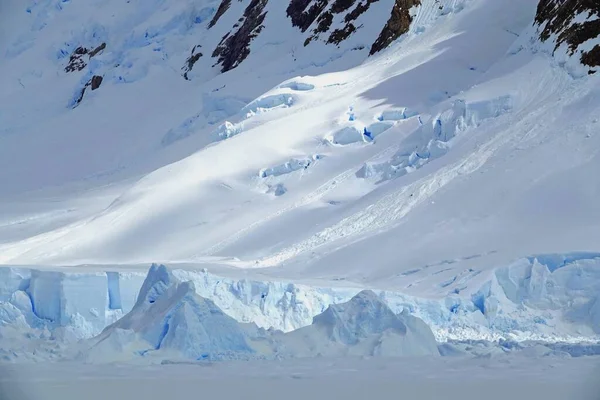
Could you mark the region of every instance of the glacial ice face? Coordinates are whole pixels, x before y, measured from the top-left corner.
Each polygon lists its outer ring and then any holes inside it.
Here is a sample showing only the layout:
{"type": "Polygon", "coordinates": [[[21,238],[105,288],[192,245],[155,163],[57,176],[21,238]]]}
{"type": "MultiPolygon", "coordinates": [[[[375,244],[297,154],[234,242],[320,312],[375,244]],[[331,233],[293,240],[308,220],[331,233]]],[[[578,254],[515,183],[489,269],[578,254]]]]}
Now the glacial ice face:
{"type": "Polygon", "coordinates": [[[372,291],[366,290],[360,292],[346,303],[331,305],[324,312],[313,319],[313,324],[287,334],[288,341],[284,344],[290,346],[293,354],[300,354],[328,356],[358,355],[379,356],[438,356],[439,352],[435,338],[429,326],[419,319],[406,313],[396,314],[372,291]]]}
{"type": "MultiPolygon", "coordinates": [[[[600,254],[536,255],[496,269],[481,286],[464,288],[459,294],[445,292],[438,298],[419,298],[392,291],[375,291],[396,314],[406,310],[424,321],[432,328],[437,341],[475,339],[497,340],[501,338],[515,340],[541,339],[550,341],[591,339],[600,334],[600,267],[600,254]]],[[[0,326],[13,324],[19,315],[30,327],[37,329],[47,328],[56,338],[87,338],[99,334],[102,330],[132,309],[145,277],[142,272],[75,273],[69,272],[37,271],[19,268],[0,268],[0,326]]],[[[359,288],[346,287],[324,288],[279,281],[258,281],[228,278],[212,274],[208,271],[173,270],[171,274],[179,280],[193,282],[197,294],[212,301],[226,314],[243,323],[254,323],[263,328],[273,327],[286,332],[310,325],[314,317],[332,305],[346,302],[360,292],[359,288]]]]}
{"type": "Polygon", "coordinates": [[[102,354],[105,359],[110,358],[109,354],[115,352],[122,358],[123,349],[131,348],[130,344],[137,343],[137,348],[142,347],[141,354],[158,351],[174,354],[193,359],[215,359],[228,358],[232,355],[248,354],[254,352],[246,341],[246,335],[239,323],[222,312],[213,302],[197,295],[193,282],[179,282],[164,265],[152,265],[139,293],[138,299],[132,310],[116,322],[108,327],[97,337],[92,340],[92,360],[95,354],[102,354]],[[142,345],[147,343],[146,350],[142,345]]]}
{"type": "Polygon", "coordinates": [[[120,316],[132,308],[143,279],[142,274],[118,273],[113,272],[75,273],[58,271],[32,270],[17,268],[0,268],[0,325],[13,323],[3,312],[12,314],[17,311],[20,317],[33,329],[48,329],[56,339],[73,340],[94,336],[120,316]]]}
{"type": "Polygon", "coordinates": [[[226,315],[211,301],[197,295],[193,282],[179,282],[165,266],[152,265],[143,285],[136,304],[130,312],[87,343],[91,345],[80,353],[87,361],[100,362],[120,360],[138,356],[147,357],[150,361],[169,359],[213,360],[288,357],[339,356],[348,354],[378,356],[400,356],[439,355],[435,339],[429,327],[415,317],[394,314],[384,302],[371,291],[360,292],[348,302],[328,307],[326,311],[315,317],[312,325],[286,334],[274,330],[264,331],[253,325],[246,326],[226,315]]]}
{"type": "Polygon", "coordinates": [[[314,317],[312,324],[321,327],[328,331],[329,337],[333,340],[348,345],[353,345],[372,334],[389,330],[391,330],[401,335],[406,335],[407,331],[407,327],[399,317],[380,300],[374,292],[368,290],[360,292],[346,303],[331,305],[321,314],[314,317]]]}

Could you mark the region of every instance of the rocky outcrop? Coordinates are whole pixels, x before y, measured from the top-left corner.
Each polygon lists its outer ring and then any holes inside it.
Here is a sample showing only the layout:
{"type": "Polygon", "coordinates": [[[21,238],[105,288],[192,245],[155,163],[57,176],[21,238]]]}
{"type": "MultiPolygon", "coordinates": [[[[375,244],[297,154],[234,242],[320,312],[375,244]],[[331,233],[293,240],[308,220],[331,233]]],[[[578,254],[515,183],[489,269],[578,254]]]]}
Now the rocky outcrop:
{"type": "Polygon", "coordinates": [[[193,47],[193,48],[190,55],[186,61],[186,63],[182,69],[184,72],[183,76],[187,80],[189,80],[188,74],[193,68],[195,64],[203,55],[199,50],[202,46],[201,45],[197,45],[193,47]]]}
{"type": "Polygon", "coordinates": [[[390,18],[381,32],[379,36],[372,46],[369,54],[372,55],[386,48],[394,41],[404,34],[408,32],[412,21],[412,17],[410,14],[410,9],[421,4],[421,0],[396,0],[390,18]]]}
{"type": "Polygon", "coordinates": [[[80,104],[83,99],[83,98],[88,87],[93,91],[99,88],[101,85],[103,81],[103,77],[98,75],[94,75],[84,86],[81,90],[80,96],[76,99],[74,106],[73,105],[74,108],[80,104]]]}
{"type": "Polygon", "coordinates": [[[261,31],[264,28],[263,23],[266,16],[265,8],[269,0],[252,0],[245,10],[239,29],[233,34],[228,33],[223,38],[211,56],[218,59],[217,63],[222,65],[221,71],[226,72],[238,66],[241,62],[247,58],[250,53],[249,47],[251,42],[261,31]]]}
{"type": "Polygon", "coordinates": [[[302,32],[305,32],[316,20],[325,9],[329,3],[329,0],[291,0],[286,12],[289,18],[291,18],[293,26],[300,28],[302,32]]]}
{"type": "Polygon", "coordinates": [[[84,69],[87,65],[88,61],[95,56],[101,53],[106,47],[106,43],[103,43],[91,50],[85,47],[80,46],[75,49],[69,58],[69,62],[65,68],[65,72],[71,72],[80,71],[84,69]]]}
{"type": "Polygon", "coordinates": [[[581,45],[589,40],[600,38],[600,1],[596,0],[540,0],[537,9],[535,22],[540,28],[540,41],[545,42],[552,38],[555,40],[554,52],[562,45],[567,44],[569,55],[573,56],[578,52],[582,64],[590,67],[588,73],[592,74],[596,72],[600,66],[600,44],[596,44],[591,50],[580,49],[581,45]]]}
{"type": "MultiPolygon", "coordinates": [[[[308,34],[304,42],[305,47],[313,41],[320,40],[328,44],[339,45],[363,26],[356,21],[370,9],[371,5],[381,0],[285,0],[289,2],[286,9],[286,13],[293,26],[308,34]]],[[[225,35],[212,53],[212,57],[218,59],[215,65],[220,65],[223,73],[235,68],[249,56],[251,42],[262,30],[267,11],[266,7],[269,0],[250,0],[241,18],[233,25],[232,30],[225,35]]],[[[374,54],[388,46],[401,35],[407,32],[412,21],[410,13],[410,8],[421,4],[421,0],[396,0],[390,17],[378,38],[371,48],[370,55],[374,54]]],[[[200,46],[195,46],[182,69],[184,78],[189,79],[188,74],[202,55],[198,50],[200,46]]],[[[218,23],[222,16],[231,8],[232,0],[222,0],[214,16],[208,25],[209,29],[218,23]]],[[[370,21],[369,23],[378,24],[384,21],[370,21]]]]}
{"type": "Polygon", "coordinates": [[[325,0],[320,0],[315,2],[308,8],[309,3],[298,0],[293,0],[288,8],[288,15],[292,20],[293,25],[300,27],[303,32],[307,30],[316,20],[318,25],[312,30],[312,35],[305,40],[304,46],[306,46],[312,41],[319,38],[320,35],[329,32],[333,23],[335,15],[346,13],[343,20],[343,26],[335,29],[330,33],[326,43],[338,45],[345,40],[359,28],[354,25],[354,21],[368,10],[371,4],[380,0],[360,0],[357,4],[357,0],[336,0],[332,2],[325,0]]]}
{"type": "MultiPolygon", "coordinates": [[[[380,0],[367,0],[358,3],[354,9],[345,16],[344,20],[345,26],[342,28],[334,30],[331,34],[328,40],[328,43],[339,44],[347,38],[354,32],[358,29],[353,23],[356,19],[367,11],[372,3],[379,1],[380,0]]],[[[349,7],[343,10],[346,11],[349,7]]]]}
{"type": "Polygon", "coordinates": [[[213,27],[231,6],[231,0],[222,0],[222,1],[213,17],[208,26],[209,29],[213,27]]]}

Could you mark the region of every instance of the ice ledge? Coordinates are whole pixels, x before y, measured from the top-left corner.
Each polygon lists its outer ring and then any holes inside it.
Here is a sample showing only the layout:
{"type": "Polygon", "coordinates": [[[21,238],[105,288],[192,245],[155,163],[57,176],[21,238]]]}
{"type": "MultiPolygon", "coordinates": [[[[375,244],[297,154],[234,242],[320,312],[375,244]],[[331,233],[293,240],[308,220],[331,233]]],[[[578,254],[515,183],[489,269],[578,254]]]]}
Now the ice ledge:
{"type": "MultiPolygon", "coordinates": [[[[437,340],[441,342],[449,340],[540,340],[556,342],[577,342],[598,340],[600,332],[600,253],[573,253],[557,255],[543,255],[522,259],[493,271],[488,281],[479,287],[440,299],[426,299],[389,291],[373,291],[377,296],[386,302],[395,313],[407,312],[425,321],[432,329],[437,340]]],[[[5,267],[0,269],[0,328],[24,319],[31,328],[46,329],[59,339],[76,339],[94,336],[133,308],[145,277],[145,272],[67,272],[5,267]]],[[[197,294],[212,301],[228,315],[240,322],[254,322],[260,327],[277,329],[288,332],[311,324],[313,317],[323,312],[329,305],[347,302],[363,289],[348,287],[324,288],[279,281],[260,281],[222,277],[205,270],[175,270],[171,273],[180,281],[193,281],[197,294]]]]}

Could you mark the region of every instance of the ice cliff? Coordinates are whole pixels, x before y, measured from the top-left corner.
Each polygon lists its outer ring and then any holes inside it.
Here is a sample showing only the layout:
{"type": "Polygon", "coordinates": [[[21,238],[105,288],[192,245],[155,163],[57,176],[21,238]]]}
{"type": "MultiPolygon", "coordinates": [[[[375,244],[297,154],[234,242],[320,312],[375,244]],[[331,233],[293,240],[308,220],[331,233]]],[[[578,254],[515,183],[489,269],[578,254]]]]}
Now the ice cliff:
{"type": "MultiPolygon", "coordinates": [[[[207,270],[175,270],[143,288],[145,276],[142,272],[121,270],[104,272],[67,269],[43,270],[0,267],[0,337],[3,341],[2,354],[14,360],[12,340],[21,337],[44,340],[50,338],[57,344],[93,337],[128,313],[159,307],[149,301],[170,287],[174,281],[191,282],[174,291],[179,308],[172,304],[159,314],[163,321],[169,315],[173,323],[184,320],[191,325],[189,317],[203,312],[227,322],[229,317],[238,322],[289,332],[310,325],[317,314],[317,324],[324,336],[341,338],[355,328],[351,326],[328,326],[325,321],[343,310],[339,305],[350,300],[362,290],[357,287],[319,287],[273,280],[237,279],[215,275],[207,270]],[[223,311],[212,315],[213,306],[223,311]],[[196,300],[192,292],[207,300],[196,300]]],[[[393,291],[374,291],[379,299],[383,300],[395,314],[408,313],[419,318],[429,325],[438,341],[457,340],[511,340],[580,341],[594,340],[600,332],[600,255],[589,252],[532,256],[498,268],[476,281],[465,284],[460,276],[447,282],[438,283],[439,297],[420,298],[393,291]]],[[[116,324],[113,338],[135,326],[133,316],[116,324]]],[[[157,344],[157,335],[143,328],[140,337],[154,337],[150,342],[157,344]]],[[[174,330],[168,340],[185,340],[174,330]]],[[[255,328],[248,335],[260,338],[261,332],[255,328]]],[[[409,325],[411,320],[403,316],[403,324],[409,325]]],[[[211,333],[206,333],[205,342],[210,342],[211,333]]],[[[154,275],[161,276],[159,268],[154,275]]]]}
{"type": "Polygon", "coordinates": [[[84,343],[80,355],[89,361],[111,361],[127,359],[137,356],[162,360],[169,359],[213,360],[284,357],[337,356],[344,355],[395,356],[438,355],[437,343],[430,328],[422,321],[407,314],[397,315],[372,291],[362,291],[345,303],[329,306],[325,312],[316,316],[310,326],[288,333],[272,330],[266,331],[253,324],[241,324],[225,314],[213,302],[198,295],[192,282],[179,282],[165,266],[153,265],[150,269],[132,310],[97,336],[84,343]]]}

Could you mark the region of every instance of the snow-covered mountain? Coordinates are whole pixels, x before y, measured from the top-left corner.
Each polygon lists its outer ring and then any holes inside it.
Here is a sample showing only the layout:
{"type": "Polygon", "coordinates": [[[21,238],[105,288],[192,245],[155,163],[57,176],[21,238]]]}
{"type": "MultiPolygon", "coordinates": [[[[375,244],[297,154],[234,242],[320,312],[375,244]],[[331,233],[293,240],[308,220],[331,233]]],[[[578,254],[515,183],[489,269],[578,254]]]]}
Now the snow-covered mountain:
{"type": "Polygon", "coordinates": [[[371,288],[397,299],[396,312],[408,308],[429,323],[439,338],[451,330],[492,335],[524,330],[557,337],[598,335],[598,266],[600,137],[599,10],[595,2],[571,0],[527,0],[500,2],[493,0],[137,0],[121,1],[7,0],[0,8],[0,264],[33,269],[6,269],[0,300],[8,304],[5,320],[22,321],[15,309],[30,307],[27,324],[73,329],[81,336],[92,336],[133,308],[133,297],[119,307],[109,303],[120,273],[135,275],[130,294],[139,290],[142,278],[131,271],[154,262],[164,262],[207,283],[194,286],[230,315],[287,330],[306,325],[329,304],[347,301],[361,289],[371,288]],[[287,285],[303,284],[313,301],[306,306],[287,285]],[[63,282],[84,279],[90,296],[63,282]],[[233,292],[233,307],[228,310],[218,288],[233,292]],[[236,292],[247,280],[250,293],[236,292]],[[45,299],[71,299],[50,304],[45,299]],[[274,300],[262,290],[271,287],[274,300]]]}

